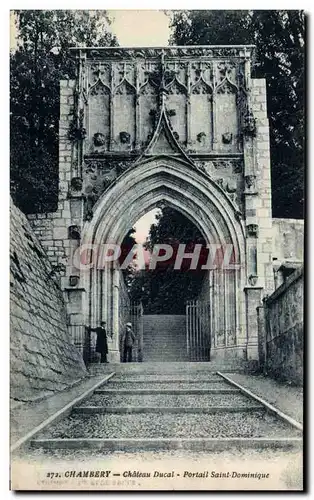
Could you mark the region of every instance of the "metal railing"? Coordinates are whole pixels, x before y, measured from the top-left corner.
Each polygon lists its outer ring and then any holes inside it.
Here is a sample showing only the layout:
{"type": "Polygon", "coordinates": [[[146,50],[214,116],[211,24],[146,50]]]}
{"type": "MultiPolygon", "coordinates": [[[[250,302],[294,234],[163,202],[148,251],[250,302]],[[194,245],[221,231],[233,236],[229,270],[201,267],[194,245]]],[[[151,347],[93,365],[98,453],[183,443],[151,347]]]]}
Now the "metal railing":
{"type": "Polygon", "coordinates": [[[210,325],[210,303],[196,300],[186,302],[186,345],[187,351],[190,361],[209,361],[210,359],[211,338],[210,325]]]}

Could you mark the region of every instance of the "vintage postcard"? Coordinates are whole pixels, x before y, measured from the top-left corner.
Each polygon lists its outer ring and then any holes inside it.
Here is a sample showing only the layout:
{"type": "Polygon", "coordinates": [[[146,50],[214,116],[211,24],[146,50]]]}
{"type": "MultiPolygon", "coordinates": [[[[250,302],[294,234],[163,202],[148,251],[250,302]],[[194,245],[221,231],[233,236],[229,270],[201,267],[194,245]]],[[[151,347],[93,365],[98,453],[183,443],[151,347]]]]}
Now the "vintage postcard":
{"type": "Polygon", "coordinates": [[[304,12],[295,10],[206,11],[104,10],[16,10],[11,12],[10,84],[11,88],[11,247],[11,327],[10,338],[11,490],[129,490],[286,491],[303,489],[303,362],[304,126],[304,12]]]}

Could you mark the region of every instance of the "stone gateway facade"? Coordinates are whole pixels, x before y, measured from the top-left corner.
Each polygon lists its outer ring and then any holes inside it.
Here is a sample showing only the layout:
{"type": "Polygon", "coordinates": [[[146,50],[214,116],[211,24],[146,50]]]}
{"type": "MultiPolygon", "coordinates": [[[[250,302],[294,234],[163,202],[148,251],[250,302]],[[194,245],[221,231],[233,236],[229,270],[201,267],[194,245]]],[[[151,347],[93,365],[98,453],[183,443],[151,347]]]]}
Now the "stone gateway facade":
{"type": "Polygon", "coordinates": [[[252,46],[195,46],[155,48],[91,48],[73,49],[72,54],[77,60],[77,80],[60,81],[60,121],[59,204],[56,213],[32,215],[28,218],[53,264],[60,271],[70,325],[74,328],[94,327],[103,319],[114,338],[109,343],[109,361],[118,361],[122,310],[121,299],[124,288],[121,271],[116,263],[108,263],[102,269],[95,266],[88,271],[73,266],[73,254],[80,245],[110,243],[121,244],[126,233],[139,218],[155,207],[167,205],[180,211],[193,221],[209,244],[232,245],[238,266],[233,272],[224,272],[220,269],[208,270],[204,291],[211,308],[210,326],[211,332],[212,358],[258,359],[258,334],[256,309],[264,295],[273,292],[271,191],[270,176],[269,133],[266,106],[266,80],[251,78],[251,62],[255,52],[252,46]]]}

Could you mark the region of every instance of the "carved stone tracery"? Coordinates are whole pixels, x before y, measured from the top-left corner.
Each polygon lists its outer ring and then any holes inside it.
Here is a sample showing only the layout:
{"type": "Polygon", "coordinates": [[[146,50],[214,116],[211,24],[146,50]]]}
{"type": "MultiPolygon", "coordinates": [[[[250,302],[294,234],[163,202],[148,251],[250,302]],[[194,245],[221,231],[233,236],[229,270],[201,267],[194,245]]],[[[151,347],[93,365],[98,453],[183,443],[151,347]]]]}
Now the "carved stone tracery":
{"type": "MultiPolygon", "coordinates": [[[[92,183],[107,185],[118,175],[128,168],[139,154],[147,154],[147,147],[154,136],[160,115],[161,106],[164,106],[173,138],[180,143],[181,150],[184,154],[194,154],[196,164],[197,153],[211,153],[216,127],[217,113],[230,107],[233,101],[226,96],[231,95],[236,96],[235,105],[244,117],[247,104],[245,69],[245,53],[251,50],[246,48],[190,47],[157,49],[102,49],[98,51],[82,50],[87,57],[82,63],[82,77],[81,90],[85,91],[88,99],[98,96],[108,98],[108,130],[96,129],[86,144],[86,154],[96,157],[93,159],[86,157],[84,168],[92,183]],[[208,118],[201,116],[201,122],[207,123],[203,128],[198,124],[191,126],[191,116],[198,109],[208,114],[208,118]],[[112,152],[116,155],[119,151],[133,155],[132,161],[105,159],[112,152]],[[129,99],[127,113],[134,112],[134,125],[127,125],[128,115],[123,115],[124,99],[129,99]],[[121,106],[119,115],[123,119],[123,123],[114,122],[117,115],[117,106],[121,106]]],[[[243,169],[242,160],[218,158],[203,163],[199,161],[197,166],[209,175],[218,170],[228,170],[231,174],[242,173],[243,169]]],[[[232,125],[216,131],[216,140],[220,148],[228,153],[238,153],[239,132],[232,125]]],[[[227,194],[234,199],[236,192],[224,179],[223,184],[227,194]]],[[[181,154],[180,151],[173,151],[176,155],[181,154]]]]}

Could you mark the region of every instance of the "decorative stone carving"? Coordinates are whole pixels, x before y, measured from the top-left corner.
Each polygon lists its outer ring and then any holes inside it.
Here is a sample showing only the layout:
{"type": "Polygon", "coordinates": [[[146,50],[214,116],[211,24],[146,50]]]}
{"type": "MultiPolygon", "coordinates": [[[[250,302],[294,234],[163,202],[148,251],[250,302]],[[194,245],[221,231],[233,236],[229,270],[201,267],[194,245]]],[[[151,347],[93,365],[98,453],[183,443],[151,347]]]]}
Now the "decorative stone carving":
{"type": "Polygon", "coordinates": [[[73,225],[68,227],[68,237],[69,239],[78,240],[80,239],[80,227],[77,225],[73,225]]]}
{"type": "Polygon", "coordinates": [[[161,210],[165,209],[166,205],[166,204],[162,199],[160,202],[159,200],[156,204],[156,208],[160,209],[161,210]]]}
{"type": "Polygon", "coordinates": [[[93,87],[90,88],[89,95],[92,96],[105,95],[109,95],[110,93],[110,89],[100,80],[98,80],[93,87]]]}
{"type": "Polygon", "coordinates": [[[152,124],[155,127],[154,117],[147,116],[150,109],[165,103],[170,108],[175,108],[177,116],[171,122],[179,133],[181,142],[197,152],[210,152],[213,145],[213,131],[215,131],[215,140],[219,141],[225,131],[223,126],[219,129],[216,118],[222,109],[231,119],[229,128],[232,138],[224,137],[220,145],[221,151],[238,152],[238,135],[235,98],[238,94],[240,81],[238,75],[241,69],[246,72],[243,62],[250,56],[252,48],[242,47],[177,47],[129,49],[117,48],[81,49],[79,53],[86,66],[86,77],[81,73],[86,82],[86,92],[90,97],[94,93],[107,93],[109,98],[98,99],[104,110],[97,108],[96,100],[92,102],[96,112],[92,128],[90,119],[93,114],[93,106],[89,107],[90,150],[85,145],[85,151],[91,154],[96,151],[92,144],[93,134],[99,131],[105,135],[105,144],[99,146],[97,153],[105,153],[109,150],[129,152],[130,146],[119,140],[119,131],[126,128],[131,136],[130,144],[136,148],[145,143],[152,124]],[[194,142],[201,129],[206,132],[206,141],[194,142]],[[204,126],[199,127],[196,119],[197,109],[201,110],[199,119],[202,123],[208,115],[208,120],[204,126]],[[218,94],[233,94],[229,96],[220,96],[213,106],[214,87],[218,94]],[[115,116],[119,116],[120,124],[115,119],[114,126],[110,118],[110,109],[114,111],[115,116]],[[123,125],[123,115],[128,116],[128,126],[123,125]]]}
{"type": "Polygon", "coordinates": [[[88,174],[92,174],[96,172],[97,173],[99,165],[99,162],[94,160],[89,161],[85,160],[85,173],[88,174]]]}
{"type": "Polygon", "coordinates": [[[140,95],[156,95],[157,93],[157,87],[153,81],[149,80],[147,81],[146,81],[140,89],[140,95]]]}
{"type": "Polygon", "coordinates": [[[209,177],[212,178],[213,167],[212,162],[208,161],[199,161],[195,160],[194,163],[198,170],[199,170],[204,173],[209,177]]]}
{"type": "Polygon", "coordinates": [[[217,178],[215,181],[219,186],[227,192],[230,196],[230,198],[235,192],[236,194],[237,186],[235,179],[230,178],[226,179],[222,178],[217,178]]]}
{"type": "Polygon", "coordinates": [[[217,344],[220,345],[224,345],[225,343],[225,336],[224,331],[221,331],[217,332],[217,344]]]}
{"type": "Polygon", "coordinates": [[[94,134],[93,138],[93,142],[95,146],[101,146],[105,145],[106,141],[106,137],[102,133],[98,132],[94,134]]]}
{"type": "Polygon", "coordinates": [[[123,80],[123,82],[119,84],[119,85],[115,90],[115,94],[118,95],[134,95],[135,93],[135,89],[127,80],[123,80]]]}
{"type": "Polygon", "coordinates": [[[110,169],[110,171],[114,174],[119,175],[123,172],[127,170],[131,166],[133,162],[130,160],[110,160],[109,164],[108,165],[110,169]]]}
{"type": "Polygon", "coordinates": [[[174,109],[170,109],[168,110],[166,109],[167,116],[172,117],[172,116],[176,116],[176,110],[174,109]]]}
{"type": "Polygon", "coordinates": [[[103,190],[107,189],[107,187],[111,184],[112,180],[110,177],[106,176],[105,176],[102,181],[102,184],[103,190]]]}
{"type": "Polygon", "coordinates": [[[175,130],[173,133],[174,138],[178,141],[179,141],[179,135],[175,130]]]}
{"type": "Polygon", "coordinates": [[[222,142],[225,144],[230,144],[232,142],[233,134],[229,132],[225,132],[227,133],[222,134],[222,142]]]}
{"type": "Polygon", "coordinates": [[[129,159],[124,161],[118,160],[113,159],[113,160],[98,158],[100,159],[89,159],[85,158],[85,174],[95,175],[94,174],[98,175],[102,172],[105,173],[113,170],[118,167],[122,170],[126,170],[133,161],[129,159]]]}
{"type": "Polygon", "coordinates": [[[173,80],[167,88],[167,90],[168,94],[177,95],[184,94],[186,93],[186,89],[184,85],[180,83],[176,78],[175,80],[173,80]]]}
{"type": "Polygon", "coordinates": [[[212,170],[222,169],[226,169],[230,170],[234,173],[240,173],[242,172],[243,166],[242,160],[230,159],[232,160],[211,160],[209,163],[212,170]]]}
{"type": "MultiPolygon", "coordinates": [[[[177,77],[178,72],[175,70],[169,69],[165,69],[164,74],[164,81],[166,86],[167,86],[173,82],[177,77]]],[[[181,83],[180,84],[181,86],[181,83]]]]}
{"type": "Polygon", "coordinates": [[[116,84],[120,85],[124,80],[133,85],[134,79],[134,66],[132,63],[128,62],[121,62],[123,63],[119,63],[114,66],[114,79],[116,84]]]}
{"type": "Polygon", "coordinates": [[[258,276],[256,275],[251,274],[248,278],[249,284],[252,286],[256,286],[258,280],[258,276]]]}
{"type": "Polygon", "coordinates": [[[233,164],[233,172],[236,173],[242,173],[243,168],[243,164],[242,161],[234,161],[233,164]]]}
{"type": "Polygon", "coordinates": [[[221,81],[225,79],[226,77],[230,77],[230,76],[233,72],[235,68],[235,63],[231,61],[225,62],[226,61],[218,63],[217,67],[219,75],[221,81]]]}
{"type": "Polygon", "coordinates": [[[238,208],[235,212],[235,216],[237,221],[240,222],[243,220],[243,214],[238,208]]]}
{"type": "Polygon", "coordinates": [[[245,182],[246,192],[253,193],[257,192],[256,191],[256,176],[251,174],[245,176],[245,182]]]}
{"type": "Polygon", "coordinates": [[[70,123],[68,133],[68,139],[73,142],[83,140],[86,138],[86,130],[84,126],[83,127],[84,119],[84,110],[81,109],[79,112],[79,117],[74,116],[70,123]]]}
{"type": "Polygon", "coordinates": [[[162,73],[160,70],[160,69],[155,68],[154,70],[149,73],[149,80],[155,87],[156,88],[160,88],[162,84],[162,73]]]}
{"type": "Polygon", "coordinates": [[[194,162],[197,169],[202,172],[206,174],[208,174],[207,170],[205,164],[206,166],[206,162],[202,161],[196,161],[194,162]]]}
{"type": "Polygon", "coordinates": [[[88,186],[85,191],[85,195],[84,216],[84,220],[89,221],[92,219],[93,215],[93,207],[97,200],[99,196],[95,189],[91,186],[88,186]]]}
{"type": "MultiPolygon", "coordinates": [[[[166,58],[172,58],[189,57],[193,58],[198,57],[221,58],[237,58],[252,57],[254,51],[254,47],[242,46],[235,47],[229,46],[203,47],[187,47],[182,46],[178,47],[164,47],[163,52],[166,58]]],[[[113,48],[103,49],[84,48],[78,49],[82,54],[86,54],[88,58],[95,59],[103,59],[105,50],[106,58],[107,60],[116,58],[132,60],[133,59],[139,59],[156,58],[160,57],[160,49],[152,47],[147,47],[143,49],[135,48],[126,49],[117,47],[113,48]]]]}
{"type": "Polygon", "coordinates": [[[70,186],[73,191],[80,191],[82,190],[83,182],[81,178],[79,177],[74,177],[71,179],[71,183],[70,186]]]}
{"type": "Polygon", "coordinates": [[[256,135],[256,120],[251,110],[248,110],[243,119],[243,131],[244,135],[249,136],[255,137],[256,135]]]}
{"type": "Polygon", "coordinates": [[[85,212],[85,215],[84,220],[87,221],[91,221],[93,217],[93,210],[89,208],[87,208],[85,212]]]}
{"type": "Polygon", "coordinates": [[[98,81],[102,82],[104,85],[108,85],[109,83],[110,65],[105,63],[92,63],[89,67],[89,87],[93,87],[98,81]]]}
{"type": "Polygon", "coordinates": [[[206,94],[210,94],[212,93],[212,89],[209,84],[206,83],[203,79],[199,79],[192,88],[191,93],[195,95],[206,94]]]}
{"type": "Polygon", "coordinates": [[[237,89],[235,85],[231,83],[228,79],[225,79],[217,88],[216,92],[218,93],[216,94],[235,94],[237,91],[237,89]]]}
{"type": "Polygon", "coordinates": [[[141,86],[144,85],[150,81],[152,84],[151,77],[153,73],[158,71],[159,67],[159,61],[155,62],[145,59],[144,62],[139,63],[139,69],[138,76],[139,82],[141,86]]]}
{"type": "Polygon", "coordinates": [[[235,193],[237,189],[236,179],[230,178],[226,181],[226,191],[229,193],[235,193]]]}
{"type": "Polygon", "coordinates": [[[232,202],[235,203],[237,202],[237,197],[236,192],[227,192],[228,195],[232,202]]]}
{"type": "Polygon", "coordinates": [[[236,345],[236,335],[234,330],[230,330],[232,331],[229,331],[227,335],[228,335],[228,345],[236,345]]]}
{"type": "Polygon", "coordinates": [[[202,143],[204,140],[206,136],[206,133],[205,132],[201,132],[197,134],[197,141],[200,143],[202,143]]]}
{"type": "Polygon", "coordinates": [[[79,281],[79,276],[71,275],[69,278],[69,286],[74,287],[78,285],[79,281]]]}
{"type": "Polygon", "coordinates": [[[258,231],[259,229],[257,224],[248,224],[246,227],[247,232],[247,236],[253,237],[257,238],[258,236],[258,231]]]}
{"type": "Polygon", "coordinates": [[[120,141],[123,144],[129,144],[130,142],[130,135],[129,133],[125,131],[121,131],[119,135],[120,141]]]}

